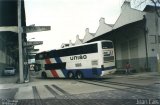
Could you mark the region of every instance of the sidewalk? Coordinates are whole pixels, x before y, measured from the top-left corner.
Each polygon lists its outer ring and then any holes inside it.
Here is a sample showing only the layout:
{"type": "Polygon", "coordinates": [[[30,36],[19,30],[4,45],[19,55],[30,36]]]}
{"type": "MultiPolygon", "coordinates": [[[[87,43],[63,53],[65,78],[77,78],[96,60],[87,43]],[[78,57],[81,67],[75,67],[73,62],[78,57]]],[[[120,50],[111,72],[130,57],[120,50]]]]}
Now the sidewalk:
{"type": "Polygon", "coordinates": [[[158,78],[160,79],[160,73],[158,72],[140,72],[138,73],[134,73],[128,74],[122,73],[124,74],[120,73],[117,73],[109,75],[104,76],[104,78],[120,78],[118,77],[123,78],[134,78],[141,77],[146,78],[144,77],[148,78],[147,77],[155,78],[153,77],[158,78]]]}
{"type": "Polygon", "coordinates": [[[0,76],[0,84],[4,84],[8,83],[8,84],[12,83],[16,83],[17,80],[19,75],[17,74],[12,76],[6,76],[8,75],[4,76],[0,76]]]}
{"type": "MultiPolygon", "coordinates": [[[[143,75],[143,76],[147,75],[151,75],[154,76],[152,75],[159,76],[160,76],[160,73],[158,72],[131,72],[131,75],[137,75],[138,76],[143,75]]],[[[125,70],[120,70],[113,75],[126,75],[125,70]]]]}

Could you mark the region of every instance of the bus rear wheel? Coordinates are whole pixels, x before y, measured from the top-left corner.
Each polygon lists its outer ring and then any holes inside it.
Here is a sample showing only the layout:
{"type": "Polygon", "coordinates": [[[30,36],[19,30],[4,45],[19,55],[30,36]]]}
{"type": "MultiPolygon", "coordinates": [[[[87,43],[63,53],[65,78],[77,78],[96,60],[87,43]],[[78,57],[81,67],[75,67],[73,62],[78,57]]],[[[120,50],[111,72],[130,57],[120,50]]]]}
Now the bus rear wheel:
{"type": "Polygon", "coordinates": [[[76,78],[79,79],[83,79],[83,73],[80,71],[79,70],[76,74],[76,78]]]}
{"type": "Polygon", "coordinates": [[[70,72],[67,73],[67,78],[72,79],[74,78],[74,73],[70,71],[70,72]]]}
{"type": "Polygon", "coordinates": [[[42,79],[46,79],[47,78],[47,74],[44,72],[43,71],[41,75],[42,79]]]}

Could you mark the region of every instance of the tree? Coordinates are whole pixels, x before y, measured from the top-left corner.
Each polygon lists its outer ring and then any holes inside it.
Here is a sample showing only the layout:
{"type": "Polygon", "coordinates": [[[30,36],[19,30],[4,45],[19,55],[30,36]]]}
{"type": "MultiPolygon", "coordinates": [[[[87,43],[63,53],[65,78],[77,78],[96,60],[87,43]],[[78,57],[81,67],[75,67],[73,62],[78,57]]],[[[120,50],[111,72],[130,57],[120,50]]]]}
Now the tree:
{"type": "Polygon", "coordinates": [[[149,4],[154,6],[154,10],[159,18],[160,16],[160,0],[132,0],[133,4],[137,5],[135,7],[135,8],[140,7],[140,6],[145,4],[145,5],[149,4]]]}

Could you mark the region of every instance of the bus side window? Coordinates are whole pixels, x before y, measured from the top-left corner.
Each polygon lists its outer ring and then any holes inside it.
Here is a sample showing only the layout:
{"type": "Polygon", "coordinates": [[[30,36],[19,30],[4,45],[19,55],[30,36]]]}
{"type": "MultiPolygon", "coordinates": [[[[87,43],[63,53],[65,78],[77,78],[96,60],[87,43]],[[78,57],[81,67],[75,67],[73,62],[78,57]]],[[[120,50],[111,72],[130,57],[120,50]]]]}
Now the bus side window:
{"type": "Polygon", "coordinates": [[[37,72],[41,70],[41,65],[39,64],[35,64],[34,68],[35,72],[37,72]]]}

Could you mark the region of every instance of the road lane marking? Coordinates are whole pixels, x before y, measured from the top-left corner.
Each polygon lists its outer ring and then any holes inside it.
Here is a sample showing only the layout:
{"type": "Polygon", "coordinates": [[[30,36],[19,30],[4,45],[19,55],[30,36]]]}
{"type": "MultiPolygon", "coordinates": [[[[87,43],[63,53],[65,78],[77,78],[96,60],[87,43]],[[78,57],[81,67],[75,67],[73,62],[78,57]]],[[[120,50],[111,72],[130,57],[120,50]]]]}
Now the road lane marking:
{"type": "Polygon", "coordinates": [[[40,99],[40,96],[36,87],[37,86],[32,86],[33,91],[34,99],[40,99]]]}
{"type": "Polygon", "coordinates": [[[53,95],[55,96],[59,95],[57,92],[47,85],[44,85],[47,90],[53,95]]]}
{"type": "Polygon", "coordinates": [[[69,93],[57,86],[53,84],[52,87],[53,87],[65,95],[71,95],[69,93]]]}
{"type": "Polygon", "coordinates": [[[49,92],[51,91],[47,91],[49,90],[43,85],[39,85],[41,86],[36,86],[38,92],[41,99],[50,99],[56,97],[54,96],[49,92]]]}
{"type": "Polygon", "coordinates": [[[35,103],[33,104],[38,105],[44,105],[43,101],[41,99],[37,89],[36,86],[32,86],[34,98],[35,102],[34,100],[35,103]]]}

